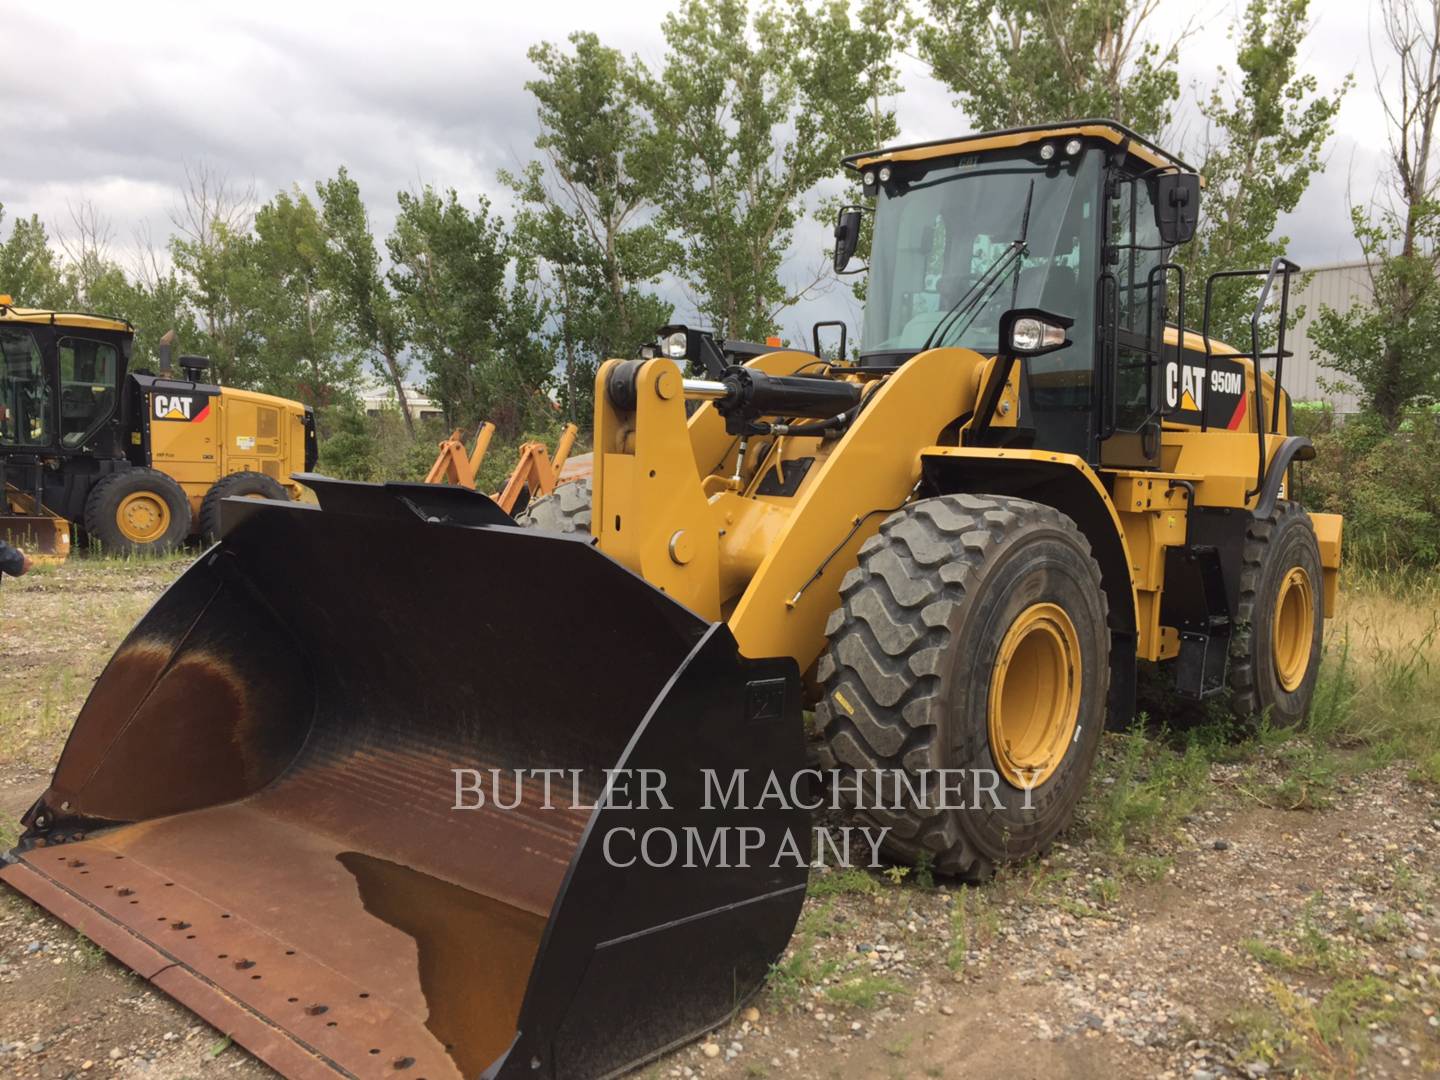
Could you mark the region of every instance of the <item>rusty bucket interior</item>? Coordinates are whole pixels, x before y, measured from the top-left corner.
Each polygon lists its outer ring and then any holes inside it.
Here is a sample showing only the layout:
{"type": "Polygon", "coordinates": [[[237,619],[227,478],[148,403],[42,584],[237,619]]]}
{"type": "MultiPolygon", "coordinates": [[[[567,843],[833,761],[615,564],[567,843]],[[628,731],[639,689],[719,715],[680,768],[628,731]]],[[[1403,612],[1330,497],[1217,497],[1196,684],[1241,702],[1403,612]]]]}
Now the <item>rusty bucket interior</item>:
{"type": "Polygon", "coordinates": [[[803,763],[798,677],[792,660],[743,660],[724,626],[703,621],[577,539],[512,528],[468,492],[431,495],[407,485],[344,485],[310,476],[322,507],[238,499],[226,506],[226,536],[177,581],[120,646],[79,715],[47,791],[25,817],[26,834],[0,875],[289,1076],[465,1077],[610,1075],[720,1023],[757,988],[787,942],[804,895],[803,868],[618,865],[608,834],[632,839],[649,826],[809,831],[800,812],[709,807],[701,790],[703,769],[799,769],[803,763]],[[669,806],[626,807],[605,796],[606,769],[663,769],[669,806]]]}

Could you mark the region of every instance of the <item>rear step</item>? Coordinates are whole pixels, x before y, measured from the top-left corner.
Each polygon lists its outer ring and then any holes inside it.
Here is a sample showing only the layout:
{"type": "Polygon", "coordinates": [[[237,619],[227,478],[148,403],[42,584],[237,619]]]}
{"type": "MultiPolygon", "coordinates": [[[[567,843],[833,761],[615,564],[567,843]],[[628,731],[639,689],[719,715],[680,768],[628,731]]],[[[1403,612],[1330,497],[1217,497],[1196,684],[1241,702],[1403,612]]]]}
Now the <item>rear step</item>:
{"type": "Polygon", "coordinates": [[[632,1067],[723,1022],[757,989],[787,943],[804,896],[805,866],[774,857],[787,838],[809,856],[809,818],[796,808],[708,808],[704,772],[792,775],[804,765],[798,674],[793,661],[741,659],[727,628],[701,620],[579,539],[497,525],[499,511],[483,495],[420,485],[358,485],[307,477],[322,505],[227,500],[225,539],[180,578],[120,646],[80,714],[48,790],[25,817],[26,832],[1,876],[290,1077],[601,1077],[632,1067]],[[638,837],[657,826],[675,835],[758,828],[764,845],[744,862],[692,866],[629,864],[638,837]],[[647,809],[604,796],[605,769],[663,770],[666,809],[653,797],[647,809]],[[502,809],[457,810],[456,768],[501,772],[502,809]],[[566,769],[549,794],[533,775],[516,790],[511,769],[566,769]]]}

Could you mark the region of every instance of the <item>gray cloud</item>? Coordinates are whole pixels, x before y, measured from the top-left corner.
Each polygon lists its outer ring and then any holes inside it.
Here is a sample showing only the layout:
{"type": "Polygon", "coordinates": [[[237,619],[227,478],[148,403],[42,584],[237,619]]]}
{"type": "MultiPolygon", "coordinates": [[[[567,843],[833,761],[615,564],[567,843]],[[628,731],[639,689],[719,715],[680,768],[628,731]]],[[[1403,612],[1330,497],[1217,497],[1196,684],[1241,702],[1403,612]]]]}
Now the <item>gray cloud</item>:
{"type": "MultiPolygon", "coordinates": [[[[255,188],[261,198],[295,182],[307,189],[345,164],[360,183],[382,236],[393,220],[393,193],[428,182],[458,189],[467,200],[482,192],[507,205],[494,174],[528,158],[535,133],[534,106],[522,84],[534,74],[525,51],[541,39],[560,40],[573,29],[592,29],[612,44],[656,64],[665,52],[659,26],[670,0],[601,6],[572,0],[463,4],[418,0],[405,4],[256,1],[241,8],[151,1],[120,5],[83,2],[7,11],[0,34],[0,199],[9,215],[35,214],[63,229],[71,206],[89,200],[111,220],[121,247],[141,225],[163,240],[187,163],[201,162],[255,188]]],[[[1345,194],[1368,195],[1383,160],[1383,116],[1370,84],[1366,5],[1326,0],[1312,4],[1315,25],[1305,62],[1328,88],[1354,70],[1360,83],[1344,106],[1328,172],[1317,179],[1296,212],[1281,223],[1297,259],[1314,264],[1353,258],[1345,194]]],[[[1180,66],[1187,94],[1175,127],[1183,144],[1201,131],[1194,105],[1195,86],[1208,86],[1234,50],[1226,35],[1234,2],[1193,21],[1180,66]]],[[[952,135],[969,127],[946,93],[914,61],[905,62],[906,93],[897,101],[905,141],[952,135]]],[[[796,334],[814,318],[859,317],[847,288],[839,284],[787,321],[786,330],[796,334]]],[[[798,231],[788,267],[797,279],[809,272],[829,241],[825,225],[809,221],[798,231]]],[[[1180,33],[1195,8],[1179,4],[1162,12],[1161,37],[1180,33]]],[[[682,313],[690,306],[673,284],[668,288],[682,313]]]]}

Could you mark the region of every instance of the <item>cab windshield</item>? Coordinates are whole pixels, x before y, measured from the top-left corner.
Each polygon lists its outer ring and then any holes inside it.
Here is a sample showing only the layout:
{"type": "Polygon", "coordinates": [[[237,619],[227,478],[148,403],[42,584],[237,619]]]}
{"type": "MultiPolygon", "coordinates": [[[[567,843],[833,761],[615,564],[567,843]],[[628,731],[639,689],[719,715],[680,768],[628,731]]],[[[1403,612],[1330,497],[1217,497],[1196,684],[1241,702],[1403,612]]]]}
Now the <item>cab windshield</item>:
{"type": "Polygon", "coordinates": [[[1075,345],[1055,357],[1065,368],[1090,370],[1092,319],[1101,152],[1089,149],[1066,162],[1043,164],[1026,157],[1034,148],[953,159],[922,173],[911,174],[879,199],[876,210],[861,350],[863,363],[896,364],[927,347],[964,346],[990,356],[997,348],[1000,316],[1010,307],[1038,307],[1077,320],[1070,335],[1075,345]],[[1023,256],[1017,261],[1003,256],[1020,236],[1028,202],[1029,213],[1023,256]],[[975,293],[975,285],[998,260],[1007,270],[988,288],[975,293]]]}

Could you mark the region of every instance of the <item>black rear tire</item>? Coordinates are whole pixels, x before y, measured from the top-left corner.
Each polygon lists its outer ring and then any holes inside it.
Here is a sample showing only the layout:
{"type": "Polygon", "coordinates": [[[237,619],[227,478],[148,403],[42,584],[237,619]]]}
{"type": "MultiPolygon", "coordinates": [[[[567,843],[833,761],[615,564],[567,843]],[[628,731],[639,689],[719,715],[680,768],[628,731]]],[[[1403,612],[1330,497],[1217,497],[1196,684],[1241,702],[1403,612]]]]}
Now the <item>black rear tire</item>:
{"type": "Polygon", "coordinates": [[[1251,725],[1265,715],[1276,726],[1290,726],[1302,720],[1308,712],[1318,678],[1323,634],[1323,580],[1318,543],[1309,515],[1295,502],[1281,501],[1269,518],[1254,518],[1248,525],[1243,550],[1236,624],[1231,640],[1228,678],[1232,710],[1239,720],[1251,725]],[[1308,623],[1310,640],[1292,637],[1308,623]],[[1284,592],[1290,606],[1284,615],[1277,608],[1284,592]],[[1285,621],[1294,620],[1286,633],[1285,621]]]}
{"type": "Polygon", "coordinates": [[[937,872],[981,881],[1000,863],[1041,852],[1068,823],[1088,778],[1105,722],[1110,640],[1100,570],[1075,522],[1051,507],[1010,496],[950,495],[918,501],[886,519],[879,532],[862,546],[857,566],[841,583],[841,603],[826,626],[829,645],[816,670],[825,692],[815,714],[825,739],[821,764],[840,771],[842,798],[857,778],[904,771],[916,785],[922,772],[930,776],[930,792],[923,801],[884,794],[887,806],[877,809],[869,791],[856,815],[865,826],[890,829],[883,846],[891,856],[910,863],[927,856],[937,872]],[[1020,671],[1017,647],[1034,612],[1058,610],[1072,629],[1064,655],[1074,658],[1061,682],[1018,681],[1021,695],[1033,691],[1033,702],[1067,700],[1074,731],[1062,721],[1044,741],[1047,770],[1030,795],[1006,776],[1014,746],[992,747],[993,685],[998,709],[1011,699],[1007,672],[1020,671]],[[940,799],[934,791],[934,774],[940,769],[965,770],[963,794],[940,799]],[[973,792],[972,776],[995,777],[997,796],[973,792]],[[1039,686],[1060,687],[1047,699],[1039,686]],[[964,799],[965,808],[943,806],[964,799]]]}
{"type": "Polygon", "coordinates": [[[216,542],[220,536],[221,501],[227,497],[254,497],[289,502],[289,495],[281,484],[265,474],[247,470],[227,475],[218,480],[209,490],[202,501],[199,518],[201,536],[204,543],[209,544],[216,542]]]}
{"type": "Polygon", "coordinates": [[[592,483],[590,477],[559,484],[552,494],[535,499],[516,518],[518,524],[524,527],[564,533],[587,533],[591,532],[592,508],[592,483]]]}
{"type": "Polygon", "coordinates": [[[94,539],[105,553],[158,555],[168,553],[181,545],[191,533],[192,516],[188,498],[177,482],[169,476],[154,469],[135,467],[106,476],[96,483],[87,496],[83,516],[83,524],[87,536],[94,539]]]}

